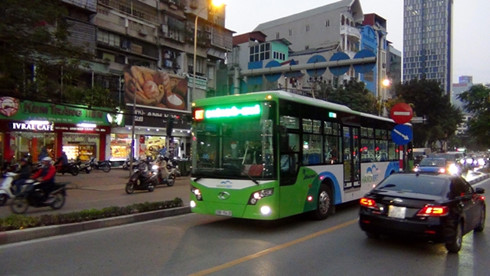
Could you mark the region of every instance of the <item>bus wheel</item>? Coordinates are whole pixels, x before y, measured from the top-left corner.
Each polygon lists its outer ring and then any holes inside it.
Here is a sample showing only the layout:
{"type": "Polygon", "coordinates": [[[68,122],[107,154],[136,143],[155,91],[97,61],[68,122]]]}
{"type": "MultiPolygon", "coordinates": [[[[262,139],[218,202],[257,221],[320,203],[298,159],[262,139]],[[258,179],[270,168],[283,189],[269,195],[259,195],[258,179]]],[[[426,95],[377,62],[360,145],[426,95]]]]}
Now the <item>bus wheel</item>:
{"type": "Polygon", "coordinates": [[[334,209],[333,200],[331,189],[327,186],[325,185],[321,185],[320,187],[318,196],[317,201],[317,207],[311,214],[313,219],[317,220],[321,220],[326,219],[329,215],[334,213],[334,209]]]}

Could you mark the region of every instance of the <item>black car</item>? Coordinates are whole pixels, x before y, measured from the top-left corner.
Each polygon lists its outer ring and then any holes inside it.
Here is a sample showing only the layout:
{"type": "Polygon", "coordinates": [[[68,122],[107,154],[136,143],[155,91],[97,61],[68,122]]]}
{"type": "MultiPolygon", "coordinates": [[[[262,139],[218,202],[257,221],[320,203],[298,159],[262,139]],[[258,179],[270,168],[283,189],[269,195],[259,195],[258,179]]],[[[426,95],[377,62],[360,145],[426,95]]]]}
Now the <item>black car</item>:
{"type": "Polygon", "coordinates": [[[484,230],[485,225],[486,206],[483,188],[474,188],[460,176],[444,174],[397,173],[387,177],[360,200],[360,212],[359,223],[362,230],[371,238],[376,238],[382,235],[396,235],[417,237],[436,242],[443,242],[450,253],[457,253],[461,248],[463,235],[473,230],[480,232],[484,230]]]}

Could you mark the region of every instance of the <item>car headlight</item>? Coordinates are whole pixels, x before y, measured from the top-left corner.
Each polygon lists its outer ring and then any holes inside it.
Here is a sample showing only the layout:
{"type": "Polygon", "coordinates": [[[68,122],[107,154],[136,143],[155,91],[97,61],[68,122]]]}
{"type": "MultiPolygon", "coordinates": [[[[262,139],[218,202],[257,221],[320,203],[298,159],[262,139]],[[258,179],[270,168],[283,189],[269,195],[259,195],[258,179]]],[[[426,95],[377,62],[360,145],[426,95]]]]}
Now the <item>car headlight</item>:
{"type": "Polygon", "coordinates": [[[454,175],[455,174],[459,174],[459,170],[458,166],[457,166],[454,164],[450,164],[448,167],[448,171],[449,173],[454,175]]]}

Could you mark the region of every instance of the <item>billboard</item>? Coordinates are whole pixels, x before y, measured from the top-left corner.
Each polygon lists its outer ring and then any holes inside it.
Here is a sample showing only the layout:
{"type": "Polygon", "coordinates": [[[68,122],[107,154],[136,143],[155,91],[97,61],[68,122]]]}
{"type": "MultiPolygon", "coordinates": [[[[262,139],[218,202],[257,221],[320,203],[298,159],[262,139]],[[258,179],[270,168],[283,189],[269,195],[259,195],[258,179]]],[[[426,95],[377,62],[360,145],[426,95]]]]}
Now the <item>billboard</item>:
{"type": "Polygon", "coordinates": [[[172,109],[184,111],[188,109],[188,101],[187,97],[188,87],[187,81],[185,78],[169,74],[166,72],[153,70],[145,67],[137,66],[125,67],[124,73],[125,87],[125,99],[127,104],[133,104],[133,100],[138,105],[143,105],[151,107],[172,109]]]}

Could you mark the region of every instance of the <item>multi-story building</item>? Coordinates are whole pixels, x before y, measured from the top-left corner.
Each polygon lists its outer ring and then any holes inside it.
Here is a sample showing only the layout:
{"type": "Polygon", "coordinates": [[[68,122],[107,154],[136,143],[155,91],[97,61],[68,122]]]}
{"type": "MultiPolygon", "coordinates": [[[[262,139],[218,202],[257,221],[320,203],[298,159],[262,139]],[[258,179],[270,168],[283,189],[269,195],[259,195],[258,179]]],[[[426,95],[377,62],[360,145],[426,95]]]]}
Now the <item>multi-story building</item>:
{"type": "Polygon", "coordinates": [[[440,84],[443,90],[449,95],[452,83],[451,79],[452,63],[452,30],[453,0],[404,0],[403,65],[403,80],[406,81],[414,79],[424,79],[437,80],[440,84]]]}
{"type": "Polygon", "coordinates": [[[344,81],[354,78],[365,82],[368,90],[372,91],[375,96],[380,96],[382,89],[379,80],[386,78],[387,74],[387,61],[388,43],[386,39],[386,20],[375,14],[364,15],[359,0],[344,0],[296,14],[260,24],[252,32],[234,37],[234,44],[233,53],[228,63],[235,68],[240,68],[245,75],[241,84],[236,83],[234,87],[242,87],[242,91],[254,91],[262,89],[270,89],[275,84],[277,88],[285,88],[298,93],[314,96],[321,97],[320,88],[329,85],[336,87],[344,81]],[[308,63],[324,62],[335,60],[337,54],[345,53],[345,59],[354,59],[361,49],[369,51],[376,57],[376,63],[368,69],[363,68],[362,73],[356,71],[353,66],[323,70],[318,69],[308,69],[308,63]],[[302,69],[284,71],[277,79],[267,75],[263,77],[258,69],[270,67],[273,62],[284,67],[295,65],[302,69]]]}
{"type": "Polygon", "coordinates": [[[219,68],[232,48],[232,31],[225,28],[225,7],[212,7],[209,0],[60,0],[61,5],[68,8],[66,20],[69,24],[69,42],[76,46],[82,46],[86,52],[95,56],[94,60],[81,62],[83,73],[76,83],[81,87],[101,86],[109,91],[124,109],[126,127],[111,126],[110,120],[117,119],[106,112],[92,110],[88,107],[56,105],[20,100],[10,97],[0,99],[16,106],[20,112],[0,114],[0,156],[11,152],[16,158],[26,153],[37,154],[42,147],[46,147],[54,153],[53,157],[59,156],[62,150],[75,156],[81,153],[101,159],[125,160],[129,155],[134,138],[137,158],[157,154],[165,146],[179,157],[190,154],[190,100],[205,97],[208,91],[218,89],[218,79],[222,77],[219,68]],[[29,124],[26,120],[45,119],[49,124],[40,127],[29,124]],[[78,123],[91,123],[89,127],[77,125],[78,123]]]}
{"type": "Polygon", "coordinates": [[[224,62],[227,52],[231,51],[232,43],[232,31],[225,29],[225,9],[212,7],[208,0],[99,0],[95,20],[97,28],[97,57],[105,63],[101,75],[105,75],[111,84],[111,90],[119,94],[118,98],[126,101],[126,113],[139,115],[126,117],[126,128],[114,128],[111,140],[111,156],[125,159],[128,155],[133,131],[138,138],[136,142],[136,156],[156,155],[164,147],[174,148],[177,156],[190,155],[190,101],[205,97],[208,90],[217,90],[218,66],[224,62]],[[174,137],[169,145],[169,135],[174,137]],[[170,124],[172,120],[173,132],[170,124]]]}

